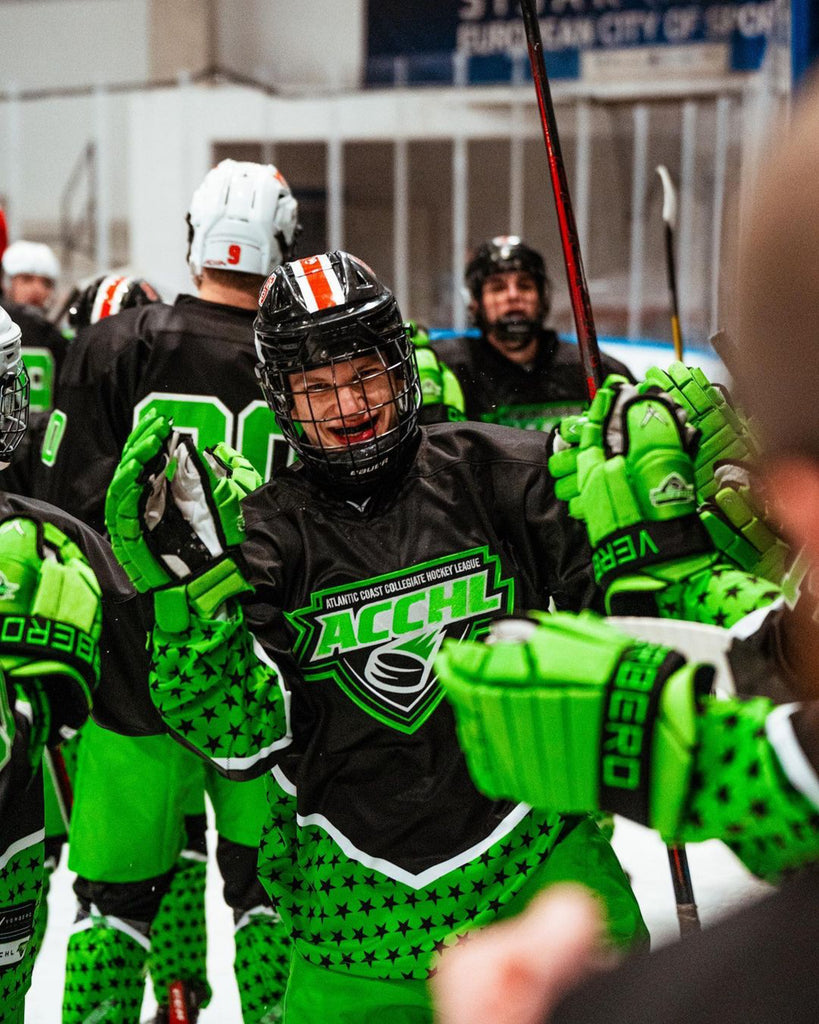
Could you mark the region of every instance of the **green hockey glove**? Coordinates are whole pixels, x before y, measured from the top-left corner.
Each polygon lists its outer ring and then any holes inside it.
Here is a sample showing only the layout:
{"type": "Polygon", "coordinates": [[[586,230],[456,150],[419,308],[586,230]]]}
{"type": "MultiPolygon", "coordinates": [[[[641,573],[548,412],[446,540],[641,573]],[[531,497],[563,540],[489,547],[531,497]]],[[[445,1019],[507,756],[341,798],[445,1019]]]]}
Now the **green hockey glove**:
{"type": "Polygon", "coordinates": [[[0,523],[0,664],[11,682],[26,691],[37,689],[43,692],[48,703],[51,726],[50,743],[60,739],[59,729],[77,729],[86,718],[92,703],[92,694],[99,677],[99,641],[101,629],[101,593],[96,576],[79,548],[51,523],[42,524],[24,517],[15,517],[0,523]]]}
{"type": "MultiPolygon", "coordinates": [[[[589,407],[577,453],[577,495],[569,500],[569,514],[585,522],[593,554],[595,576],[608,600],[617,595],[618,613],[655,614],[656,597],[669,584],[714,561],[715,550],[697,515],[692,456],[695,434],[685,423],[682,410],[662,394],[645,394],[622,378],[610,376],[589,407]]],[[[569,494],[569,485],[564,483],[561,494],[569,494]]]]}
{"type": "Polygon", "coordinates": [[[582,431],[588,420],[585,414],[563,417],[552,430],[548,444],[549,457],[548,467],[554,482],[556,498],[568,503],[578,495],[577,460],[582,431]]]}
{"type": "Polygon", "coordinates": [[[685,411],[688,421],[700,434],[695,455],[695,479],[698,501],[702,502],[713,497],[719,486],[715,478],[715,469],[718,463],[725,460],[748,462],[757,457],[758,445],[747,422],[732,404],[727,392],[710,382],[699,367],[687,367],[679,362],[673,362],[666,372],[654,366],[648,370],[641,388],[648,390],[656,386],[681,405],[685,411]]]}
{"type": "Polygon", "coordinates": [[[663,646],[633,640],[588,611],[576,616],[566,613],[496,621],[486,642],[445,642],[434,664],[447,697],[454,706],[460,743],[477,786],[491,797],[519,799],[541,808],[564,812],[613,811],[672,836],[676,832],[688,794],[695,747],[697,700],[711,691],[712,668],[688,663],[678,654],[663,646]]]}
{"type": "Polygon", "coordinates": [[[422,399],[419,417],[421,423],[429,423],[465,420],[465,400],[461,386],[456,376],[448,366],[441,361],[432,347],[427,332],[414,321],[408,321],[406,325],[410,338],[413,343],[419,371],[422,399]]]}
{"type": "Polygon", "coordinates": [[[792,559],[789,545],[781,538],[767,519],[751,486],[751,475],[746,465],[741,463],[725,462],[717,465],[715,472],[716,491],[699,509],[699,514],[717,550],[745,571],[780,585],[783,581],[792,559]]]}
{"type": "Polygon", "coordinates": [[[190,435],[173,431],[171,421],[151,413],[138,424],[124,447],[122,458],[110,486],[106,501],[106,523],[114,550],[138,591],[155,591],[156,622],[171,633],[186,630],[189,624],[191,607],[203,617],[211,617],[225,600],[250,588],[237,565],[235,549],[245,538],[241,499],[261,484],[261,479],[248,461],[223,443],[199,454],[190,435]]]}

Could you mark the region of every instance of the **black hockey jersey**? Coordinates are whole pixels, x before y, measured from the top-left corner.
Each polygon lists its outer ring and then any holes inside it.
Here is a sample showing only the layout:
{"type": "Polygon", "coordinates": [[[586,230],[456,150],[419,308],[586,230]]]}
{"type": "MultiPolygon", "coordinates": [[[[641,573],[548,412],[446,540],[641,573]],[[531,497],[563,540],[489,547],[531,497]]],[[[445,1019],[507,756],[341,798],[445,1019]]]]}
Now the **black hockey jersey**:
{"type": "Polygon", "coordinates": [[[15,493],[41,497],[39,478],[39,453],[49,414],[56,401],[57,386],[68,343],[62,333],[34,307],[24,306],[2,299],[0,302],[21,330],[22,356],[28,372],[30,385],[30,413],[27,433],[13,455],[9,467],[3,471],[2,482],[6,489],[15,493]]]}
{"type": "Polygon", "coordinates": [[[0,303],[21,330],[22,356],[30,377],[30,403],[33,411],[49,411],[55,403],[57,385],[68,346],[67,338],[37,308],[14,303],[3,298],[0,303]]]}
{"type": "Polygon", "coordinates": [[[606,839],[592,821],[481,796],[468,775],[452,715],[434,671],[434,658],[444,639],[478,638],[496,617],[548,604],[550,593],[561,607],[579,607],[594,593],[584,532],[556,502],[546,462],[546,436],[490,425],[462,423],[426,427],[406,478],[361,507],[343,502],[313,486],[301,469],[285,470],[243,501],[248,537],[241,550],[255,593],[244,601],[244,615],[197,621],[187,633],[155,632],[151,687],[154,698],[173,732],[232,778],[266,775],[270,815],[262,833],[258,872],[289,929],[299,956],[323,967],[378,978],[426,978],[434,950],[449,936],[517,911],[537,889],[556,880],[578,879],[601,895],[615,941],[638,941],[646,934],[636,901],[606,839]]]}
{"type": "Polygon", "coordinates": [[[493,832],[513,806],[489,802],[474,789],[455,739],[454,720],[432,666],[444,638],[467,639],[482,635],[495,617],[547,607],[551,596],[559,608],[579,609],[594,603],[595,590],[585,532],[556,499],[546,465],[546,438],[541,434],[467,423],[427,427],[410,471],[395,490],[363,510],[316,490],[299,469],[289,470],[245,499],[247,576],[257,589],[245,608],[248,627],[279,667],[294,666],[295,689],[292,702],[293,755],[280,760],[281,769],[298,791],[299,813],[320,816],[357,848],[420,873],[442,848],[454,852],[439,830],[445,827],[467,848],[493,832]],[[402,800],[395,802],[397,778],[406,782],[402,800]]]}
{"type": "Polygon", "coordinates": [[[224,441],[241,450],[265,477],[276,464],[286,462],[289,451],[284,443],[275,444],[280,434],[255,378],[254,311],[204,301],[189,295],[180,295],[173,305],[158,303],[127,310],[83,330],[73,342],[62,374],[60,406],[52,415],[41,452],[46,497],[100,531],[104,530],[104,499],[124,443],[142,413],[152,408],[172,417],[176,428],[192,432],[201,447],[224,441]]]}
{"type": "MultiPolygon", "coordinates": [[[[588,404],[588,393],[577,346],[560,339],[554,331],[544,329],[536,358],[531,365],[523,366],[508,360],[483,338],[462,337],[435,342],[433,346],[439,357],[456,375],[464,392],[467,418],[523,428],[548,431],[560,418],[581,412],[588,404]]],[[[619,373],[633,381],[631,373],[623,364],[607,356],[601,356],[602,378],[611,373],[619,373]]]]}

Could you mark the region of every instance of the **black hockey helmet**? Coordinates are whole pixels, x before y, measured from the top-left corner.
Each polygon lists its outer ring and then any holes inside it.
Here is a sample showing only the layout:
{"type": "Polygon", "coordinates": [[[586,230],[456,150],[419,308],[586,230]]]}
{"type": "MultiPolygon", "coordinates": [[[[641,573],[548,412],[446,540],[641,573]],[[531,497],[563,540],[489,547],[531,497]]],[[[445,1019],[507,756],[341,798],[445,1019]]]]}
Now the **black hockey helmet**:
{"type": "Polygon", "coordinates": [[[146,281],[140,278],[113,274],[100,276],[85,286],[77,286],[70,298],[67,313],[68,324],[76,329],[93,324],[108,316],[117,314],[125,309],[160,301],[160,297],[156,290],[146,281]]]}
{"type": "Polygon", "coordinates": [[[480,320],[481,299],[484,282],[492,275],[508,271],[523,271],[529,273],[536,282],[541,299],[543,320],[547,317],[551,307],[552,287],[542,255],[522,241],[517,235],[495,237],[479,246],[468,261],[465,272],[465,280],[477,313],[477,319],[480,320]]]}
{"type": "Polygon", "coordinates": [[[258,374],[262,389],[283,433],[311,475],[323,484],[349,492],[370,493],[397,472],[414,452],[418,436],[419,378],[414,352],[395,297],[364,262],[349,253],[336,251],[290,262],[274,270],[260,292],[259,311],[255,322],[258,374]],[[374,424],[386,406],[395,406],[390,427],[365,440],[330,444],[320,441],[320,425],[338,421],[341,415],[340,392],[351,385],[358,390],[374,424]],[[332,367],[329,389],[335,392],[329,415],[313,413],[306,373],[320,367],[332,367]],[[298,417],[295,407],[299,395],[310,411],[298,417]],[[335,383],[335,368],[345,363],[341,387],[335,383]],[[370,404],[374,391],[387,396],[376,405],[370,404]],[[366,357],[371,363],[360,376],[357,368],[366,357]]]}

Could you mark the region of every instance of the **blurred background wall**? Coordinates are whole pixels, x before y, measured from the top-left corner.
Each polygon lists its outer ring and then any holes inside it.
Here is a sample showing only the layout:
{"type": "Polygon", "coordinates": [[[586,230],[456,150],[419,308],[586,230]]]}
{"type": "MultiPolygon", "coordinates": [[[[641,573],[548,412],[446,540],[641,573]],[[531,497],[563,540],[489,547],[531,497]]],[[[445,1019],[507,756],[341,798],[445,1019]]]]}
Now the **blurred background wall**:
{"type": "MultiPolygon", "coordinates": [[[[167,298],[189,288],[184,217],[192,191],[212,164],[225,156],[276,162],[302,204],[301,254],[342,246],[362,255],[396,289],[405,312],[435,327],[464,327],[461,273],[470,247],[497,233],[519,233],[545,253],[557,287],[553,321],[570,334],[572,322],[541,130],[517,5],[508,0],[307,0],[4,0],[0,5],[0,202],[6,209],[11,236],[48,241],[63,258],[63,289],[96,272],[124,266],[153,280],[167,298]]],[[[785,116],[796,75],[813,58],[815,17],[807,0],[724,0],[720,3],[645,0],[540,0],[544,46],[598,334],[633,339],[670,339],[661,186],[655,167],[666,164],[679,191],[675,233],[683,333],[689,345],[702,348],[730,310],[732,262],[741,218],[740,197],[776,124],[785,116]]]]}

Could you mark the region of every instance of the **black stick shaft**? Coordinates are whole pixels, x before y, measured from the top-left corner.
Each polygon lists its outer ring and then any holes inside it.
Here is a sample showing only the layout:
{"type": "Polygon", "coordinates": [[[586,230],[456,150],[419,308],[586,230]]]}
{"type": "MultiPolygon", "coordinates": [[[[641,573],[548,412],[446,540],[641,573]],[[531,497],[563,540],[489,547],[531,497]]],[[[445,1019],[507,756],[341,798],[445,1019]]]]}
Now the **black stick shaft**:
{"type": "Polygon", "coordinates": [[[681,936],[700,931],[701,926],[692,885],[686,851],[684,845],[669,845],[667,849],[673,884],[679,927],[681,936]]]}
{"type": "Polygon", "coordinates": [[[579,243],[565,168],[560,147],[557,124],[544,62],[542,40],[534,0],[520,0],[527,40],[530,63],[536,91],[559,227],[569,290],[582,364],[590,398],[593,398],[601,382],[600,354],[579,243]]]}

